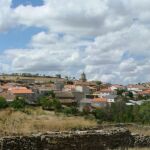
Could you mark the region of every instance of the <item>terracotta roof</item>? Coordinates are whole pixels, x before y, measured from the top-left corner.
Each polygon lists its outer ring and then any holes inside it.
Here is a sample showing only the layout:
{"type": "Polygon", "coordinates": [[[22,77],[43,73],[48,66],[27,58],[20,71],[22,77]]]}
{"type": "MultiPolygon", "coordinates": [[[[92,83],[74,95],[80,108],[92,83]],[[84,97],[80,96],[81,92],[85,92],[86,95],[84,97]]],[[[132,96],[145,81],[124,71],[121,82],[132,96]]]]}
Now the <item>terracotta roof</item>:
{"type": "Polygon", "coordinates": [[[102,102],[106,103],[107,101],[107,99],[105,98],[95,98],[94,97],[93,102],[102,102]]]}
{"type": "Polygon", "coordinates": [[[99,91],[97,91],[93,94],[105,93],[111,93],[113,91],[109,88],[107,89],[103,89],[99,91]]]}
{"type": "Polygon", "coordinates": [[[75,85],[65,85],[64,88],[73,89],[75,89],[75,85]]]}
{"type": "Polygon", "coordinates": [[[32,94],[33,93],[32,90],[28,89],[25,87],[12,87],[14,88],[10,88],[7,90],[14,94],[32,94]]]}
{"type": "Polygon", "coordinates": [[[146,90],[138,93],[141,94],[150,94],[150,89],[146,90]]]}
{"type": "Polygon", "coordinates": [[[136,85],[132,84],[134,85],[131,84],[126,87],[131,88],[136,88],[141,89],[145,89],[147,88],[142,85],[136,85]]]}
{"type": "Polygon", "coordinates": [[[0,87],[3,89],[6,90],[10,89],[9,88],[9,86],[8,85],[4,85],[0,87]]]}

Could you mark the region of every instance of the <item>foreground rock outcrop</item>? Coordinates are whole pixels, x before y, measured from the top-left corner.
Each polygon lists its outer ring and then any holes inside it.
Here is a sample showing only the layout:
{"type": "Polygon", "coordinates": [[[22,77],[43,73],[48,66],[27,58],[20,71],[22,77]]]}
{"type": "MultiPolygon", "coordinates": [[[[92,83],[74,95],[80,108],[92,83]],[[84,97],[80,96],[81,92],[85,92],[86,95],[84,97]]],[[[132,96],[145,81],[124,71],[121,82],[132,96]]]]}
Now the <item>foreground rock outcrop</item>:
{"type": "Polygon", "coordinates": [[[137,147],[149,147],[150,150],[150,136],[145,136],[137,135],[133,135],[134,139],[134,144],[133,142],[134,145],[132,146],[137,147]]]}
{"type": "MultiPolygon", "coordinates": [[[[99,130],[81,131],[55,132],[51,132],[44,134],[40,134],[28,136],[9,137],[1,138],[0,141],[0,149],[3,150],[102,150],[106,149],[123,148],[129,147],[134,145],[138,146],[139,143],[136,141],[138,138],[137,136],[133,136],[127,129],[121,128],[113,128],[115,129],[105,130],[99,130]]],[[[144,146],[148,146],[145,143],[144,146]]],[[[150,138],[150,137],[149,137],[148,142],[150,138]]]]}

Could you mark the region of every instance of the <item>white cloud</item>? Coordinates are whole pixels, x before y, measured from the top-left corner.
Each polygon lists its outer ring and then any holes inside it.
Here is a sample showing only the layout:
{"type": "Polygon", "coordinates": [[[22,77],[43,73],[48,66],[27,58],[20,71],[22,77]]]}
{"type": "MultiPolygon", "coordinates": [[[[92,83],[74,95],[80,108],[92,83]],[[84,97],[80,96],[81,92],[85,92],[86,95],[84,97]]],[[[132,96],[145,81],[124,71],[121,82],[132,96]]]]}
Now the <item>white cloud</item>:
{"type": "Polygon", "coordinates": [[[11,8],[11,4],[12,0],[0,0],[0,32],[3,32],[12,27],[16,25],[16,19],[12,9],[11,8]]]}
{"type": "Polygon", "coordinates": [[[22,25],[28,27],[41,27],[47,29],[33,36],[28,44],[26,49],[17,49],[5,50],[2,57],[6,57],[6,62],[3,61],[3,64],[9,64],[11,70],[18,71],[55,72],[60,72],[63,74],[67,74],[75,76],[74,74],[78,74],[84,70],[90,79],[98,79],[107,82],[116,82],[123,83],[145,81],[149,81],[150,60],[149,62],[150,54],[150,33],[149,29],[150,21],[150,0],[144,0],[143,1],[137,0],[91,0],[44,0],[44,5],[40,6],[35,6],[29,5],[25,6],[21,5],[16,8],[11,8],[11,0],[1,0],[0,5],[2,8],[0,11],[0,31],[3,31],[11,27],[22,25]]]}

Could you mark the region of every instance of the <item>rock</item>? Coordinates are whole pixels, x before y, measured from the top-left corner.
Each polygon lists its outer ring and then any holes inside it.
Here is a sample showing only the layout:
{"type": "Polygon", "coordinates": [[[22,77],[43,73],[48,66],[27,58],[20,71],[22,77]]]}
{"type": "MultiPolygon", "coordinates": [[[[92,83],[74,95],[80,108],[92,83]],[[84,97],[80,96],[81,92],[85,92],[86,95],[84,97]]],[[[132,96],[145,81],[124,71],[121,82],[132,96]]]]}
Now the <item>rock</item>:
{"type": "Polygon", "coordinates": [[[131,146],[148,146],[150,143],[150,137],[145,137],[137,135],[131,135],[131,134],[127,129],[123,128],[112,128],[114,129],[100,130],[95,130],[75,131],[55,132],[47,132],[44,134],[39,133],[39,134],[29,136],[13,137],[5,137],[0,139],[0,149],[3,150],[101,150],[119,148],[123,148],[131,146]]]}

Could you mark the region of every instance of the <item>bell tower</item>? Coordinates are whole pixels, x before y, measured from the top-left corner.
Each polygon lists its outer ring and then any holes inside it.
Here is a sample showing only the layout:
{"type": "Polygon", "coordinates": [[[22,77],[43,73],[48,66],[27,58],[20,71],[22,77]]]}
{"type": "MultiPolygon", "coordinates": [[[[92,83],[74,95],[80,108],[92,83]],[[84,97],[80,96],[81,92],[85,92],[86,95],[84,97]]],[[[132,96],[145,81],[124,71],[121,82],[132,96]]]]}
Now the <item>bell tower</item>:
{"type": "Polygon", "coordinates": [[[81,81],[86,82],[87,81],[86,76],[87,75],[83,72],[81,75],[80,79],[81,81]]]}

